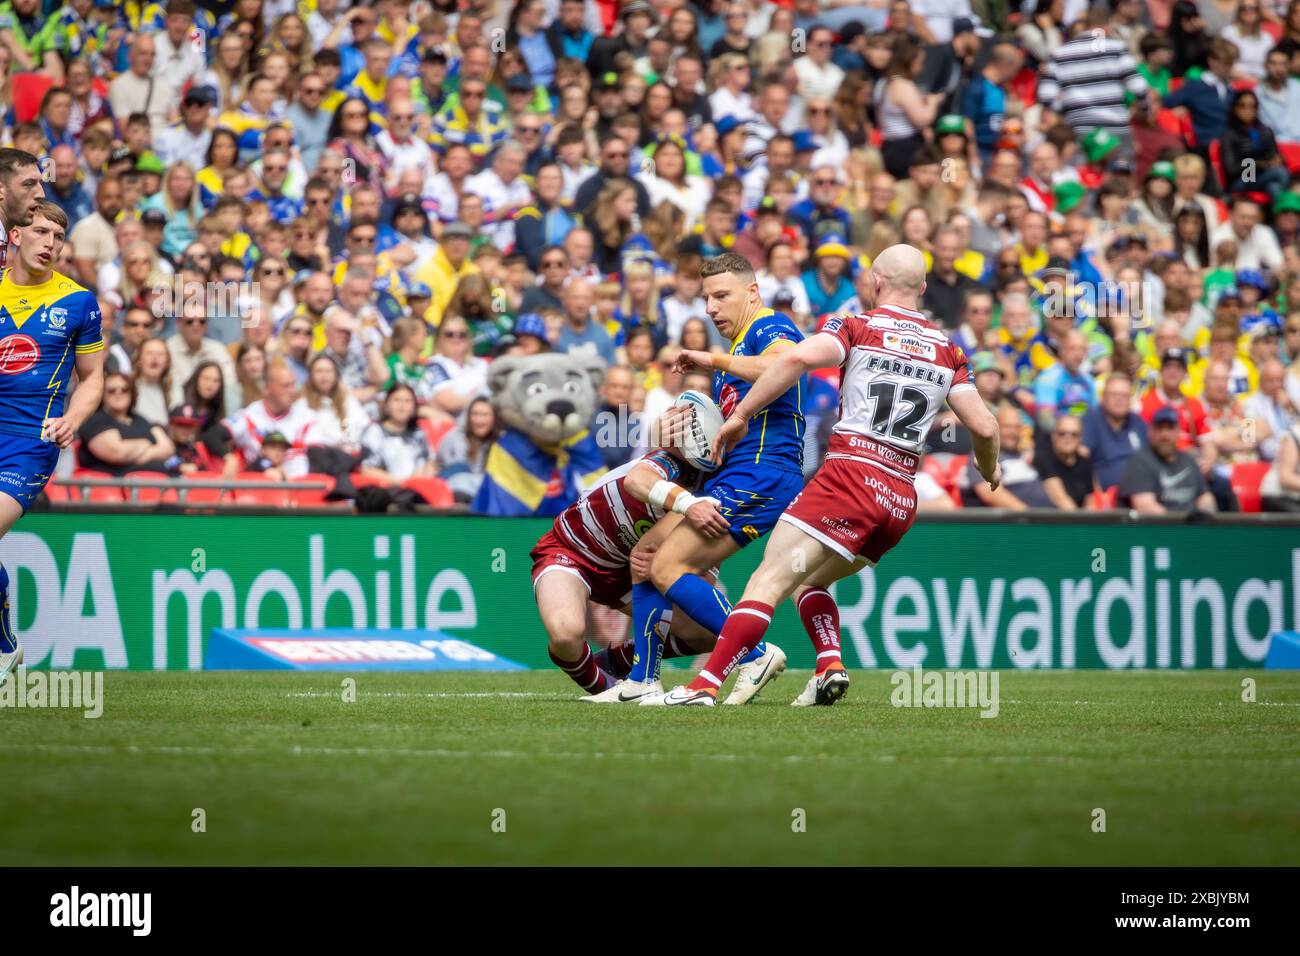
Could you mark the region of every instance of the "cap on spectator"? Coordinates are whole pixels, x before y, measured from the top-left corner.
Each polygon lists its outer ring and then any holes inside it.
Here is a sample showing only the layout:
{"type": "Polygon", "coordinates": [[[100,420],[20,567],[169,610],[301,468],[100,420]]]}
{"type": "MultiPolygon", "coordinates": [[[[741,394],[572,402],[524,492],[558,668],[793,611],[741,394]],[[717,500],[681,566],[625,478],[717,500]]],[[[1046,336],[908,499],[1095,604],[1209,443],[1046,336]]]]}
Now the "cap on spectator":
{"type": "Polygon", "coordinates": [[[274,431],[267,434],[262,440],[262,447],[269,445],[279,445],[286,448],[290,447],[291,444],[285,435],[279,431],[274,431]]]}
{"type": "Polygon", "coordinates": [[[642,14],[648,16],[653,23],[658,21],[658,15],[653,6],[646,0],[631,0],[623,6],[619,14],[620,18],[625,20],[629,17],[636,14],[642,14]]]}
{"type": "Polygon", "coordinates": [[[1261,271],[1252,269],[1238,270],[1235,276],[1235,283],[1238,288],[1245,286],[1254,288],[1263,293],[1267,293],[1270,287],[1267,279],[1261,271]]]}
{"type": "Polygon", "coordinates": [[[819,147],[811,131],[807,130],[799,130],[794,133],[792,137],[794,144],[795,153],[810,152],[815,152],[819,147]]]}
{"type": "Polygon", "coordinates": [[[421,56],[421,62],[426,63],[439,63],[444,65],[449,61],[446,53],[441,47],[428,47],[421,56]]]}
{"type": "Polygon", "coordinates": [[[1177,426],[1179,423],[1179,417],[1177,411],[1171,406],[1166,405],[1155,411],[1152,417],[1152,426],[1161,425],[1177,426]]]}
{"type": "Polygon", "coordinates": [[[134,165],[134,157],[129,148],[123,146],[114,149],[110,154],[107,164],[111,166],[124,162],[131,161],[134,165]]]}
{"type": "Polygon", "coordinates": [[[169,413],[169,423],[184,426],[201,426],[204,420],[203,416],[192,404],[182,404],[173,407],[169,413]]]}
{"type": "Polygon", "coordinates": [[[138,159],[134,168],[139,172],[156,174],[161,175],[165,172],[165,166],[159,157],[152,152],[146,150],[138,159]]]}
{"type": "Polygon", "coordinates": [[[422,215],[426,215],[421,198],[417,194],[409,193],[401,196],[395,203],[393,213],[394,219],[408,212],[416,212],[422,215]]]}
{"type": "Polygon", "coordinates": [[[955,17],[952,22],[952,34],[955,37],[964,33],[972,33],[976,30],[974,22],[971,18],[965,17],[955,17]]]}
{"type": "Polygon", "coordinates": [[[511,333],[517,338],[523,335],[531,335],[549,344],[545,319],[540,314],[533,312],[518,315],[511,333]]]}
{"type": "Polygon", "coordinates": [[[851,255],[843,237],[835,233],[828,233],[818,242],[815,253],[816,258],[827,256],[837,256],[849,259],[851,255]]]}
{"type": "Polygon", "coordinates": [[[855,20],[850,20],[841,26],[838,36],[839,44],[846,45],[866,33],[866,28],[862,22],[855,20]]]}
{"type": "Polygon", "coordinates": [[[167,222],[167,216],[162,210],[154,208],[147,210],[140,215],[141,222],[145,225],[160,225],[165,226],[167,222]]]}
{"type": "Polygon", "coordinates": [[[1085,135],[1081,144],[1088,161],[1092,163],[1099,163],[1116,150],[1120,146],[1119,141],[1108,129],[1097,127],[1085,135]]]}
{"type": "Polygon", "coordinates": [[[1231,300],[1240,303],[1242,297],[1239,288],[1235,285],[1227,286],[1220,290],[1216,300],[1216,304],[1224,302],[1226,300],[1231,300]]]}
{"type": "Polygon", "coordinates": [[[442,235],[443,239],[460,238],[468,240],[473,237],[473,230],[464,222],[457,220],[445,225],[442,231],[442,235]]]}
{"type": "Polygon", "coordinates": [[[1068,213],[1079,207],[1088,192],[1082,183],[1075,179],[1065,179],[1053,185],[1053,194],[1056,211],[1063,213],[1068,213]]]}
{"type": "Polygon", "coordinates": [[[1110,161],[1107,165],[1106,170],[1109,174],[1127,176],[1132,175],[1133,171],[1133,166],[1127,158],[1120,157],[1110,161]]]}
{"type": "Polygon", "coordinates": [[[1165,160],[1161,160],[1153,163],[1147,173],[1147,179],[1157,178],[1161,178],[1173,183],[1176,178],[1175,168],[1172,162],[1165,160]]]}
{"type": "Polygon", "coordinates": [[[715,124],[715,128],[718,136],[725,136],[737,128],[742,125],[742,121],[733,115],[726,115],[717,120],[715,124]]]}
{"type": "Polygon", "coordinates": [[[1061,256],[1054,256],[1049,258],[1047,264],[1041,271],[1039,275],[1042,280],[1054,278],[1069,278],[1071,271],[1069,262],[1061,256]]]}
{"type": "Polygon", "coordinates": [[[432,299],[432,292],[429,286],[422,282],[413,282],[408,285],[406,293],[407,299],[416,298],[432,299]]]}
{"type": "Polygon", "coordinates": [[[763,197],[759,201],[756,207],[755,216],[767,215],[775,215],[780,216],[781,212],[774,197],[769,195],[763,197]]]}
{"type": "Polygon", "coordinates": [[[1261,318],[1261,320],[1257,321],[1250,327],[1248,332],[1250,340],[1253,341],[1265,338],[1279,338],[1282,334],[1282,330],[1277,323],[1269,318],[1261,318]]]}
{"type": "Polygon", "coordinates": [[[529,76],[521,72],[510,77],[506,82],[505,87],[507,92],[532,92],[533,88],[533,84],[529,76]]]}
{"type": "Polygon", "coordinates": [[[600,76],[596,83],[596,90],[606,90],[619,89],[621,85],[619,74],[613,71],[607,71],[600,76]]]}
{"type": "Polygon", "coordinates": [[[785,289],[781,289],[774,294],[771,301],[772,308],[783,310],[793,307],[794,303],[794,297],[792,293],[785,289]]]}
{"type": "Polygon", "coordinates": [[[970,368],[972,376],[985,372],[996,372],[1005,379],[1005,372],[992,352],[986,351],[980,351],[972,355],[970,359],[970,368]]]}
{"type": "Polygon", "coordinates": [[[1272,205],[1272,209],[1275,214],[1286,212],[1296,213],[1300,213],[1300,194],[1290,190],[1287,190],[1280,193],[1275,199],[1272,205]]]}
{"type": "Polygon", "coordinates": [[[293,287],[295,288],[307,281],[313,275],[313,271],[309,269],[299,269],[293,276],[291,282],[293,287]]]}
{"type": "Polygon", "coordinates": [[[936,125],[936,132],[937,136],[954,135],[966,136],[965,118],[958,114],[947,114],[940,117],[936,125]]]}
{"type": "Polygon", "coordinates": [[[1187,357],[1184,349],[1180,347],[1175,347],[1164,350],[1160,361],[1162,366],[1171,362],[1175,362],[1181,365],[1186,369],[1188,365],[1187,357]]]}
{"type": "Polygon", "coordinates": [[[94,0],[93,6],[96,8],[105,9],[110,9],[115,8],[118,4],[118,0],[94,0]]]}
{"type": "Polygon", "coordinates": [[[204,85],[191,87],[184,95],[182,105],[194,104],[212,106],[217,105],[218,97],[216,89],[210,86],[204,85]]]}

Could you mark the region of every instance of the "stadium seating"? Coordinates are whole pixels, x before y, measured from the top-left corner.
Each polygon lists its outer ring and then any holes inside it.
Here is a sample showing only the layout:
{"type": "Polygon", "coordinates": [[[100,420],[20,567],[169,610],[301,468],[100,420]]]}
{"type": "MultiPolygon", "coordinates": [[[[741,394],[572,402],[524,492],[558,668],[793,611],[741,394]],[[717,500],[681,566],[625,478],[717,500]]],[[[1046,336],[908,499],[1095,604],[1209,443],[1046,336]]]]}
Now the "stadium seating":
{"type": "Polygon", "coordinates": [[[1263,461],[1241,462],[1233,464],[1231,475],[1231,484],[1242,512],[1249,513],[1257,513],[1262,510],[1261,501],[1260,486],[1271,467],[1271,463],[1263,461]]]}
{"type": "Polygon", "coordinates": [[[1118,486],[1113,486],[1103,489],[1095,489],[1092,494],[1092,504],[1095,509],[1100,510],[1113,510],[1118,508],[1119,494],[1118,486]]]}
{"type": "Polygon", "coordinates": [[[414,477],[406,480],[402,487],[417,493],[432,507],[451,507],[454,503],[454,496],[446,482],[440,478],[434,477],[414,477]]]}
{"type": "MultiPolygon", "coordinates": [[[[142,487],[142,488],[124,490],[123,494],[127,501],[132,501],[138,503],[157,503],[165,500],[176,501],[177,493],[171,489],[142,487]]],[[[128,481],[133,479],[153,481],[157,480],[170,481],[174,477],[164,472],[141,471],[131,473],[126,477],[128,481]]]]}
{"type": "MultiPolygon", "coordinates": [[[[327,501],[326,497],[333,488],[334,480],[330,475],[310,473],[299,477],[290,479],[289,504],[295,507],[319,507],[333,505],[337,503],[327,501]],[[293,488],[294,484],[325,483],[328,487],[324,489],[300,488],[293,488]]],[[[338,502],[337,504],[346,506],[348,502],[338,502]]]]}
{"type": "Polygon", "coordinates": [[[455,422],[451,420],[434,421],[430,419],[420,418],[418,421],[428,440],[430,449],[436,449],[444,436],[455,427],[455,422]]]}
{"type": "MultiPolygon", "coordinates": [[[[73,488],[73,500],[77,500],[100,503],[120,503],[125,499],[122,490],[118,488],[110,488],[92,487],[84,490],[86,494],[82,495],[82,489],[73,488]]],[[[73,472],[72,478],[109,479],[116,477],[108,473],[87,469],[78,469],[73,472]]]]}
{"type": "MultiPolygon", "coordinates": [[[[235,489],[233,493],[235,503],[242,505],[263,505],[281,508],[289,506],[291,489],[286,481],[282,488],[266,489],[235,489]]],[[[238,481],[250,481],[265,482],[269,480],[265,474],[258,472],[240,472],[235,476],[238,481]]]]}
{"type": "MultiPolygon", "coordinates": [[[[186,491],[185,504],[216,504],[221,502],[224,492],[220,489],[198,488],[191,488],[186,491]]],[[[199,471],[182,476],[183,480],[192,481],[223,481],[225,477],[221,472],[205,472],[199,471]]]]}

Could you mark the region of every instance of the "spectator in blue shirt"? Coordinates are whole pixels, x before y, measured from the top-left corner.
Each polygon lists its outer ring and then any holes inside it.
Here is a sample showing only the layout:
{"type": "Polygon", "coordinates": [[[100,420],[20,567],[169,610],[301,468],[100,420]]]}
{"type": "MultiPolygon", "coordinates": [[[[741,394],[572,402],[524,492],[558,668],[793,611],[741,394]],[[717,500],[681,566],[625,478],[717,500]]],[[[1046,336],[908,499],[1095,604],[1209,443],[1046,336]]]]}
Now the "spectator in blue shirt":
{"type": "Polygon", "coordinates": [[[1096,403],[1094,378],[1081,368],[1087,356],[1087,337],[1077,329],[1064,334],[1060,342],[1057,361],[1042,371],[1034,383],[1035,408],[1040,427],[1046,432],[1052,431],[1057,415],[1068,414],[1082,416],[1096,403]]]}
{"type": "Polygon", "coordinates": [[[546,34],[553,55],[556,60],[567,58],[575,59],[585,63],[591,50],[594,37],[585,27],[586,5],[582,0],[562,0],[558,15],[547,29],[546,34]]]}
{"type": "Polygon", "coordinates": [[[1133,383],[1131,378],[1123,372],[1112,372],[1106,379],[1099,404],[1089,409],[1083,418],[1083,443],[1090,453],[1097,485],[1104,490],[1118,485],[1128,460],[1145,446],[1147,435],[1146,422],[1132,409],[1133,383]]]}
{"type": "Polygon", "coordinates": [[[1010,42],[1000,42],[993,47],[989,60],[982,70],[972,78],[961,99],[960,112],[973,121],[976,143],[983,161],[988,162],[1001,136],[1001,128],[1007,105],[1007,86],[1020,70],[1024,55],[1010,42]]]}
{"type": "Polygon", "coordinates": [[[810,313],[813,317],[835,312],[854,296],[855,290],[848,276],[850,253],[841,236],[830,234],[822,238],[814,253],[815,265],[803,273],[803,282],[810,304],[810,313]]]}
{"type": "Polygon", "coordinates": [[[570,279],[564,290],[563,301],[565,313],[565,322],[553,346],[554,351],[570,353],[586,351],[597,355],[610,365],[615,364],[616,356],[614,343],[602,324],[592,321],[594,294],[590,283],[584,279],[570,279]]]}

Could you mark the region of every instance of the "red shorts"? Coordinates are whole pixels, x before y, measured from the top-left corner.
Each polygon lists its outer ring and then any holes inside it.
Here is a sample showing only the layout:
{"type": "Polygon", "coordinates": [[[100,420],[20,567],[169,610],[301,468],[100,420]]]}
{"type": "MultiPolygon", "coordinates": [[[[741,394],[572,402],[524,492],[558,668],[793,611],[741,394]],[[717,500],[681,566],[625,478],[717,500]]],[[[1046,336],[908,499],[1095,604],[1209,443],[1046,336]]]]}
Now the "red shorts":
{"type": "Polygon", "coordinates": [[[591,601],[615,609],[622,609],[630,603],[632,586],[629,566],[625,564],[619,568],[606,568],[595,564],[578,551],[567,545],[551,529],[538,541],[530,555],[533,561],[532,577],[534,588],[544,573],[569,573],[578,577],[589,589],[591,601]]]}
{"type": "Polygon", "coordinates": [[[901,540],[914,521],[917,504],[916,493],[911,482],[864,461],[838,457],[825,459],[812,480],[787,508],[780,520],[792,523],[848,560],[864,560],[874,565],[901,540]]]}

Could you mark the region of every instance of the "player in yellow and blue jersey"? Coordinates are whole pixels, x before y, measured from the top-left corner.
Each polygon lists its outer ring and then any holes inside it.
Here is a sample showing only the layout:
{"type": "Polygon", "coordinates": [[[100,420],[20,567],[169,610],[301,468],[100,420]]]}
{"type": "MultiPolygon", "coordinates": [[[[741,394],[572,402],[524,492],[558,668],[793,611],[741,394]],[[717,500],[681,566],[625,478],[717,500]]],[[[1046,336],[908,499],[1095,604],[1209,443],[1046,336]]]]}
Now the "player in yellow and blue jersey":
{"type": "MultiPolygon", "coordinates": [[[[788,505],[803,490],[802,455],[805,424],[801,408],[806,383],[801,380],[754,419],[747,439],[736,446],[718,471],[707,476],[698,495],[718,501],[718,510],[730,525],[728,532],[712,537],[683,521],[675,527],[653,557],[650,585],[633,592],[634,636],[637,620],[654,620],[673,603],[708,631],[721,627],[732,605],[707,577],[708,571],[772,529],[788,505]]],[[[744,397],[752,384],[783,350],[794,347],[804,337],[790,317],[763,306],[752,265],[741,254],[725,253],[706,260],[701,270],[707,315],[732,346],[727,356],[687,351],[678,361],[682,371],[697,367],[714,371],[714,398],[726,417],[744,397]]],[[[785,655],[775,646],[758,645],[743,661],[737,684],[726,703],[745,704],[785,663],[785,655]]],[[[675,411],[665,417],[670,433],[675,411]]],[[[657,649],[651,646],[647,651],[652,663],[657,649]]],[[[672,435],[660,435],[661,443],[670,443],[672,435]]]]}
{"type": "MultiPolygon", "coordinates": [[[[22,223],[9,231],[8,266],[0,276],[0,537],[7,533],[40,493],[53,472],[61,449],[70,445],[83,422],[98,407],[103,387],[104,344],[98,305],[92,293],[51,268],[63,249],[68,218],[56,204],[38,198],[33,204],[28,197],[43,195],[36,158],[15,149],[0,149],[0,214],[6,223],[22,223]],[[74,370],[79,383],[65,404],[74,370]]],[[[8,573],[0,564],[0,682],[23,657],[9,617],[8,573]]]]}

